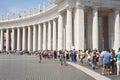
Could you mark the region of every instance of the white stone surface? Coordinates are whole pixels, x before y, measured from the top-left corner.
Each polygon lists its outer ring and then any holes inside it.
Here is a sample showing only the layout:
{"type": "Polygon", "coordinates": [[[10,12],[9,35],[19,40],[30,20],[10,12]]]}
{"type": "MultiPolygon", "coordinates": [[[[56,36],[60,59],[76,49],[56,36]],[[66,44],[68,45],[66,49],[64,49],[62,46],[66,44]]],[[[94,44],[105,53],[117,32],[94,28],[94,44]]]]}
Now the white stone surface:
{"type": "Polygon", "coordinates": [[[26,50],[26,29],[27,28],[23,27],[23,32],[22,45],[22,49],[23,51],[26,50]]]}
{"type": "Polygon", "coordinates": [[[41,24],[38,24],[38,50],[42,50],[42,28],[41,24]]]}
{"type": "Polygon", "coordinates": [[[36,25],[33,25],[33,51],[36,51],[37,49],[37,29],[36,25]]]}
{"type": "Polygon", "coordinates": [[[12,44],[11,42],[12,46],[12,50],[15,50],[15,30],[16,29],[12,28],[12,37],[11,35],[12,39],[12,44]]]}
{"type": "Polygon", "coordinates": [[[1,30],[1,52],[3,49],[3,30],[1,30]]]}
{"type": "Polygon", "coordinates": [[[21,48],[21,33],[20,28],[17,28],[17,50],[19,50],[20,52],[21,48]]]}
{"type": "Polygon", "coordinates": [[[46,41],[47,37],[46,39],[47,35],[46,32],[47,34],[46,26],[47,28],[46,23],[43,23],[43,50],[46,50],[47,48],[47,39],[46,41]]]}
{"type": "Polygon", "coordinates": [[[32,27],[28,26],[28,51],[31,51],[32,50],[31,46],[32,48],[32,33],[31,28],[32,27]]]}
{"type": "Polygon", "coordinates": [[[53,49],[51,48],[52,44],[51,46],[52,42],[51,40],[52,38],[51,30],[52,26],[51,28],[51,22],[49,20],[48,25],[48,44],[47,42],[48,46],[48,50],[49,50],[53,49]]]}
{"type": "Polygon", "coordinates": [[[114,49],[117,51],[120,46],[120,13],[119,9],[115,9],[115,23],[114,30],[115,30],[114,33],[115,37],[114,40],[115,38],[114,43],[114,49]]]}
{"type": "Polygon", "coordinates": [[[78,6],[76,9],[75,16],[74,26],[75,24],[74,28],[75,26],[75,32],[74,30],[75,34],[74,32],[75,38],[75,49],[78,50],[84,50],[85,45],[84,44],[84,39],[85,41],[84,37],[85,39],[84,25],[84,7],[82,6],[78,6]]]}
{"type": "Polygon", "coordinates": [[[93,28],[92,32],[93,38],[93,49],[95,49],[99,50],[99,41],[98,32],[99,34],[98,29],[98,7],[93,7],[93,28]]]}
{"type": "Polygon", "coordinates": [[[62,36],[63,32],[62,34],[63,30],[62,31],[63,27],[63,19],[62,14],[59,14],[58,23],[58,50],[62,50],[62,46],[63,42],[62,39],[63,41],[62,37],[63,38],[62,36]]]}
{"type": "Polygon", "coordinates": [[[56,29],[57,29],[56,20],[54,18],[53,23],[53,43],[52,41],[53,45],[53,50],[54,50],[58,49],[56,47],[57,40],[56,42],[57,38],[57,34],[56,29]]]}
{"type": "Polygon", "coordinates": [[[9,37],[10,33],[8,28],[6,31],[6,51],[9,51],[10,45],[9,41],[10,39],[10,35],[9,37]]]}
{"type": "Polygon", "coordinates": [[[67,21],[66,26],[66,48],[67,50],[71,50],[72,48],[72,10],[73,9],[69,8],[67,10],[67,19],[66,23],[67,21]]]}

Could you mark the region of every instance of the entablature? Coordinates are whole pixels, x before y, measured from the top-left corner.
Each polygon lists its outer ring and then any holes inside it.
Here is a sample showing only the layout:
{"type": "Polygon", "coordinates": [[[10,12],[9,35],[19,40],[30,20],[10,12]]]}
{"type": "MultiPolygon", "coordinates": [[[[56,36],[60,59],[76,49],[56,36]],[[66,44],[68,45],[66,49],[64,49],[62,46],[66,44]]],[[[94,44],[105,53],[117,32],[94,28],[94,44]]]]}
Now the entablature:
{"type": "Polygon", "coordinates": [[[19,27],[28,25],[41,23],[46,22],[55,18],[58,17],[58,11],[56,10],[58,10],[56,6],[57,5],[54,6],[50,9],[40,13],[33,16],[28,17],[20,19],[15,20],[11,20],[2,22],[0,22],[0,28],[4,28],[13,27],[19,27]]]}

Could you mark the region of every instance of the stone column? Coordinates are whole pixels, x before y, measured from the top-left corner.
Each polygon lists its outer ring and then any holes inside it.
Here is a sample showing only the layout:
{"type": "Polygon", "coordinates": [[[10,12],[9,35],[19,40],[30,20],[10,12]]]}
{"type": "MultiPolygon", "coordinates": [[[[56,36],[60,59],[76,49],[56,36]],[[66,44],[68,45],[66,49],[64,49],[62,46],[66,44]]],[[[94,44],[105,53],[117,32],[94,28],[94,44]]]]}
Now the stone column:
{"type": "Polygon", "coordinates": [[[92,33],[93,37],[92,35],[93,40],[92,38],[93,42],[93,49],[95,49],[99,50],[99,35],[97,34],[99,34],[98,30],[99,32],[98,27],[98,9],[99,8],[95,7],[93,9],[93,24],[92,33]]]}
{"type": "Polygon", "coordinates": [[[27,28],[23,27],[23,36],[22,40],[23,38],[22,42],[23,40],[22,45],[22,49],[23,51],[26,50],[26,29],[27,28]]]}
{"type": "Polygon", "coordinates": [[[47,44],[46,40],[47,42],[46,38],[47,39],[46,37],[46,32],[47,34],[46,29],[46,23],[43,23],[43,50],[46,50],[47,48],[46,46],[47,44]]]}
{"type": "Polygon", "coordinates": [[[53,50],[56,50],[56,33],[57,35],[56,31],[56,26],[57,28],[55,18],[53,21],[53,50]]]}
{"type": "Polygon", "coordinates": [[[62,49],[63,39],[63,35],[62,37],[63,33],[63,18],[62,13],[59,13],[58,22],[58,50],[62,50],[63,48],[62,49]]]}
{"type": "Polygon", "coordinates": [[[85,45],[84,40],[85,42],[85,32],[84,19],[84,6],[80,5],[77,5],[75,15],[75,20],[74,24],[75,28],[74,34],[75,38],[74,37],[75,41],[75,49],[78,50],[84,50],[85,45]]]}
{"type": "Polygon", "coordinates": [[[21,42],[20,44],[21,40],[20,42],[21,38],[21,35],[20,28],[17,28],[17,50],[19,50],[20,52],[21,48],[21,42]]]}
{"type": "Polygon", "coordinates": [[[9,51],[10,45],[10,41],[9,43],[10,39],[10,37],[9,34],[10,36],[9,32],[10,34],[9,29],[6,29],[6,51],[9,51]]]}
{"type": "Polygon", "coordinates": [[[15,30],[16,29],[12,28],[12,52],[15,48],[15,30]]]}
{"type": "Polygon", "coordinates": [[[120,16],[119,9],[115,9],[115,20],[114,33],[114,48],[116,51],[117,53],[119,46],[120,48],[120,16]]]}
{"type": "Polygon", "coordinates": [[[1,32],[1,52],[3,49],[4,44],[3,46],[4,41],[4,33],[2,29],[1,32]]]}
{"type": "Polygon", "coordinates": [[[32,40],[32,36],[30,35],[32,35],[31,31],[31,27],[29,25],[28,28],[28,51],[31,51],[31,48],[32,44],[31,46],[32,42],[31,44],[32,40]]]}
{"type": "Polygon", "coordinates": [[[36,25],[33,25],[33,51],[36,51],[37,49],[37,33],[36,35],[37,31],[36,25]]]}
{"type": "Polygon", "coordinates": [[[42,30],[41,32],[42,27],[41,24],[38,24],[38,50],[42,50],[42,45],[41,47],[42,43],[42,30]]]}
{"type": "Polygon", "coordinates": [[[49,21],[48,24],[48,50],[51,50],[51,21],[49,21]]]}
{"type": "Polygon", "coordinates": [[[72,48],[72,10],[73,9],[69,8],[67,10],[67,17],[66,21],[67,19],[66,23],[67,21],[66,26],[66,48],[67,50],[71,50],[72,48]]]}

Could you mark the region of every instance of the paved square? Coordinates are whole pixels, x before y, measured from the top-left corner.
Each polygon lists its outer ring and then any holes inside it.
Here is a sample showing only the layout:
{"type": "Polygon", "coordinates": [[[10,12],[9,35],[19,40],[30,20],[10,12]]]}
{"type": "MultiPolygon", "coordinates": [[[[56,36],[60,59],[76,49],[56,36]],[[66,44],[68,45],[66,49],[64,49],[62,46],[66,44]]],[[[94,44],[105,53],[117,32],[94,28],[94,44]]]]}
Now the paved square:
{"type": "Polygon", "coordinates": [[[50,60],[46,59],[45,61],[45,59],[41,62],[43,63],[38,63],[39,59],[39,58],[33,56],[29,56],[23,55],[25,56],[9,55],[0,55],[0,80],[89,80],[87,79],[92,80],[96,80],[91,77],[87,75],[83,72],[69,65],[67,66],[62,66],[61,68],[59,61],[57,60],[50,60]]]}

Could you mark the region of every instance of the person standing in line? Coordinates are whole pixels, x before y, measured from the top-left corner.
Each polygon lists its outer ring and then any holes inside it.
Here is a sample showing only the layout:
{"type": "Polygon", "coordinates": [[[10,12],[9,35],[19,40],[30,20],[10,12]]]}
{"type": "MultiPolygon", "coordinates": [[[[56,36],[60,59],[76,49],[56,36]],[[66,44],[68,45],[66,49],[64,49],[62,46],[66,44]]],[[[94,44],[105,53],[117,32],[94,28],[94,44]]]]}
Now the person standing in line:
{"type": "Polygon", "coordinates": [[[110,52],[112,56],[111,59],[111,67],[112,65],[111,71],[112,73],[116,73],[117,72],[116,65],[116,60],[115,51],[112,49],[110,49],[110,52]]]}
{"type": "Polygon", "coordinates": [[[95,69],[96,67],[97,60],[96,57],[96,51],[93,51],[93,53],[91,57],[92,63],[92,69],[95,69]]]}
{"type": "Polygon", "coordinates": [[[57,52],[58,51],[54,50],[54,54],[52,55],[54,55],[54,59],[57,59],[57,52]]]}
{"type": "Polygon", "coordinates": [[[111,68],[111,61],[110,61],[112,56],[108,50],[105,50],[105,51],[101,53],[101,57],[103,58],[103,63],[102,74],[104,74],[106,68],[108,68],[108,74],[111,74],[111,70],[110,72],[111,68]]]}
{"type": "Polygon", "coordinates": [[[39,63],[41,63],[42,59],[42,51],[38,51],[39,53],[39,59],[40,59],[39,63]]]}
{"type": "Polygon", "coordinates": [[[84,51],[83,53],[81,49],[81,58],[80,61],[82,65],[83,63],[84,58],[85,60],[85,54],[84,51]]]}
{"type": "Polygon", "coordinates": [[[119,76],[120,70],[120,49],[119,47],[117,54],[116,52],[117,64],[117,76],[119,76]]]}
{"type": "Polygon", "coordinates": [[[89,51],[88,54],[87,58],[87,62],[89,65],[90,67],[91,65],[91,51],[89,51]]]}
{"type": "Polygon", "coordinates": [[[63,66],[64,60],[64,53],[61,53],[60,56],[60,60],[61,66],[63,66]]]}

